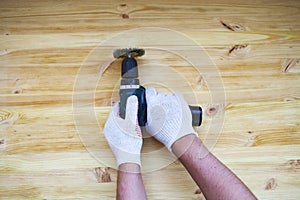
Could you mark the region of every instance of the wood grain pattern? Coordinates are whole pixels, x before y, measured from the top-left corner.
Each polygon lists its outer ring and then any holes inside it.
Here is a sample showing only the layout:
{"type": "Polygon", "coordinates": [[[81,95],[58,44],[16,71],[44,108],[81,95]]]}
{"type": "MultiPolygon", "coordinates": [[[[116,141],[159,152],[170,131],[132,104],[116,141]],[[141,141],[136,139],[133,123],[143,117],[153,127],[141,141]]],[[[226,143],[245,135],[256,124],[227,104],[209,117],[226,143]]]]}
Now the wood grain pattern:
{"type": "MultiPolygon", "coordinates": [[[[299,167],[300,159],[300,76],[300,2],[292,0],[282,1],[263,0],[246,2],[239,0],[228,1],[224,0],[149,1],[89,0],[85,1],[73,0],[39,1],[1,0],[0,5],[0,181],[0,199],[115,199],[116,171],[95,159],[88,151],[80,139],[77,129],[73,104],[74,88],[82,63],[85,68],[84,75],[87,80],[98,78],[97,63],[112,61],[112,57],[100,57],[88,63],[83,63],[92,50],[102,42],[125,30],[142,27],[159,27],[172,29],[181,32],[203,46],[217,67],[222,79],[224,87],[216,87],[216,91],[225,91],[226,99],[225,104],[210,104],[210,92],[206,80],[217,81],[218,77],[208,66],[200,73],[185,60],[169,52],[154,50],[147,51],[147,55],[139,59],[141,80],[147,83],[156,78],[163,79],[176,91],[182,92],[186,97],[194,96],[203,107],[205,112],[203,125],[197,131],[206,144],[214,143],[214,137],[207,134],[214,116],[225,113],[223,129],[212,151],[218,158],[232,169],[249,187],[259,199],[300,199],[299,167]],[[170,71],[146,71],[154,64],[159,64],[174,71],[185,79],[186,83],[179,83],[170,71]]],[[[205,199],[179,161],[175,162],[161,169],[142,174],[149,199],[205,199]]],[[[88,81],[80,87],[81,103],[88,105],[93,101],[96,120],[85,125],[85,130],[96,134],[101,133],[111,105],[117,101],[117,86],[119,79],[119,60],[111,63],[96,86],[91,86],[88,81]],[[87,98],[94,94],[93,100],[87,98]]],[[[109,149],[102,134],[90,143],[93,148],[109,149]]],[[[161,148],[160,144],[150,139],[145,139],[144,153],[161,148]]],[[[173,41],[165,37],[163,43],[173,46],[173,41]]],[[[86,116],[87,112],[83,107],[81,116],[86,116]]]]}

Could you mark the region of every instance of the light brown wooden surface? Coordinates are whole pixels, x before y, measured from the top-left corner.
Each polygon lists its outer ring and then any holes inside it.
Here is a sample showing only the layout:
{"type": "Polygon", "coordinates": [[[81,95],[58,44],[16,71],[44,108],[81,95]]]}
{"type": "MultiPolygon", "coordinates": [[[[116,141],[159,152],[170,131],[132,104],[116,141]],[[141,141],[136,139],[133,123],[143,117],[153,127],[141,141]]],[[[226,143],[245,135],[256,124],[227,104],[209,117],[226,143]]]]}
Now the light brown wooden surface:
{"type": "MultiPolygon", "coordinates": [[[[161,63],[179,72],[187,81],[192,89],[185,93],[194,93],[205,110],[203,125],[197,129],[200,137],[204,139],[212,115],[225,111],[225,118],[222,131],[212,152],[238,175],[260,199],[300,199],[300,177],[299,173],[300,157],[300,98],[300,2],[295,0],[285,1],[264,0],[260,1],[199,1],[195,0],[171,1],[32,1],[1,0],[0,5],[0,173],[0,199],[111,199],[115,198],[116,178],[116,170],[108,169],[111,178],[111,182],[102,182],[105,177],[105,166],[91,155],[82,143],[77,132],[72,101],[75,83],[81,64],[93,49],[106,39],[125,30],[143,27],[159,27],[172,29],[183,33],[190,38],[203,45],[218,68],[222,78],[226,99],[225,104],[209,105],[209,92],[204,80],[188,63],[177,57],[162,51],[149,51],[149,54],[139,60],[142,64],[161,63]]],[[[149,199],[203,199],[203,194],[195,194],[197,187],[182,166],[176,161],[165,168],[142,174],[149,199]]],[[[95,93],[95,111],[100,129],[95,130],[98,124],[86,124],[85,131],[101,132],[115,94],[115,89],[119,76],[118,60],[107,69],[94,92],[88,82],[82,86],[80,91],[83,95],[95,93]]],[[[144,152],[161,147],[154,140],[146,139],[144,152]]],[[[186,87],[171,77],[167,78],[176,90],[184,93],[186,87]]],[[[94,79],[98,72],[93,67],[85,72],[87,79],[94,79]]],[[[108,148],[103,137],[93,143],[94,147],[108,148]]],[[[141,76],[151,80],[156,74],[148,75],[147,69],[143,69],[141,76]]],[[[110,57],[100,59],[93,63],[111,61],[110,57]]],[[[158,71],[157,76],[166,79],[158,71]]],[[[91,138],[100,136],[96,133],[91,138]]]]}

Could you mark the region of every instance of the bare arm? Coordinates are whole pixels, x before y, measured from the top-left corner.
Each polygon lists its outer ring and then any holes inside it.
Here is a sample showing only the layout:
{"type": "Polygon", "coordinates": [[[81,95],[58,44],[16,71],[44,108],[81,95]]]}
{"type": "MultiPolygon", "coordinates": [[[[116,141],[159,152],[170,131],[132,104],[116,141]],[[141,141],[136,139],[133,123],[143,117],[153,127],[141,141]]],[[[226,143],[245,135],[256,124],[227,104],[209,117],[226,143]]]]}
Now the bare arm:
{"type": "Polygon", "coordinates": [[[104,134],[114,155],[116,158],[118,168],[117,187],[117,200],[142,200],[146,199],[145,189],[143,183],[141,175],[140,165],[141,165],[140,159],[140,155],[143,141],[140,127],[138,125],[138,100],[136,96],[131,96],[127,99],[126,110],[126,115],[124,120],[119,115],[119,104],[116,104],[112,109],[110,113],[104,128],[104,134]]]}
{"type": "Polygon", "coordinates": [[[242,199],[247,200],[255,200],[256,198],[242,181],[213,155],[207,150],[199,138],[194,135],[188,135],[178,140],[173,144],[172,149],[176,156],[180,157],[179,159],[185,167],[200,188],[207,200],[238,200],[242,199]]]}
{"type": "Polygon", "coordinates": [[[132,163],[124,163],[119,166],[117,184],[117,200],[143,200],[147,199],[145,190],[140,171],[140,167],[138,164],[132,163]]]}

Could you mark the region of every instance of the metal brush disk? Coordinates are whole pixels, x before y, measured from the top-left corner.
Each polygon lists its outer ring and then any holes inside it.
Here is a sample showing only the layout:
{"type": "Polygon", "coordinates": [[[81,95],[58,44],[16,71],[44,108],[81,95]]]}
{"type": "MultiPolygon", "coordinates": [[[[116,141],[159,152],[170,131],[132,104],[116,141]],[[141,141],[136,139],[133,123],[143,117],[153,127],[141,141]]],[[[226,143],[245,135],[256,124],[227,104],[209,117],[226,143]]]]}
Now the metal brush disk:
{"type": "Polygon", "coordinates": [[[140,48],[124,48],[122,49],[115,49],[113,52],[113,57],[117,59],[118,58],[135,57],[143,56],[145,54],[145,50],[140,48]]]}

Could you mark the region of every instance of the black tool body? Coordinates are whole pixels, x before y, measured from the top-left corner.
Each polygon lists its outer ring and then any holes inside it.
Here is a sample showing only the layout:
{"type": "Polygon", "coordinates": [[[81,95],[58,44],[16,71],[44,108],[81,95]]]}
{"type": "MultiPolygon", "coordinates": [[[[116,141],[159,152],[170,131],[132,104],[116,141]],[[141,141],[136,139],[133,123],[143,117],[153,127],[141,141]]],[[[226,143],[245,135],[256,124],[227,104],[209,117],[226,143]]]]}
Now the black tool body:
{"type": "Polygon", "coordinates": [[[137,63],[135,59],[131,57],[128,57],[122,60],[122,76],[119,94],[120,96],[120,116],[125,119],[126,106],[127,100],[129,96],[133,95],[137,96],[138,102],[138,121],[140,126],[145,126],[147,119],[147,112],[146,95],[146,91],[144,87],[139,84],[138,73],[137,63]]]}

